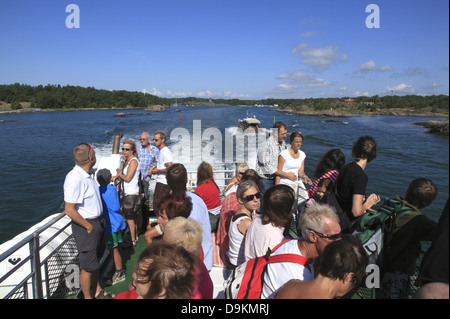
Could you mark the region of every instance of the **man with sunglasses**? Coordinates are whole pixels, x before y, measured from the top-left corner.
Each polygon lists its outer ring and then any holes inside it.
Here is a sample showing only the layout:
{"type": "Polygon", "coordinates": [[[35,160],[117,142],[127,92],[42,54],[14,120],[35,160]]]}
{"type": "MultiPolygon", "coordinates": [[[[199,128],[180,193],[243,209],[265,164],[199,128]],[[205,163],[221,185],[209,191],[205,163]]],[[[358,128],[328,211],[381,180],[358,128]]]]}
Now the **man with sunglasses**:
{"type": "Polygon", "coordinates": [[[169,193],[170,189],[167,183],[166,175],[168,166],[169,168],[173,163],[173,155],[169,148],[165,145],[166,139],[166,135],[163,131],[159,131],[154,133],[153,141],[155,146],[159,149],[159,154],[157,158],[157,163],[149,171],[149,175],[156,174],[156,183],[154,195],[154,202],[153,204],[155,215],[159,214],[157,205],[160,199],[165,195],[169,193]]]}
{"type": "Polygon", "coordinates": [[[291,279],[304,280],[314,280],[314,270],[313,266],[314,260],[320,256],[327,245],[341,238],[341,228],[339,224],[339,218],[333,209],[329,205],[325,204],[314,203],[305,210],[301,215],[299,221],[302,237],[301,239],[288,241],[279,247],[272,255],[289,254],[296,254],[302,256],[307,259],[311,270],[306,267],[299,264],[288,262],[269,264],[265,275],[261,298],[273,299],[280,288],[291,279]]]}
{"type": "Polygon", "coordinates": [[[67,175],[65,179],[64,188],[65,214],[72,219],[72,231],[77,247],[80,256],[78,256],[81,268],[80,277],[80,284],[85,299],[99,298],[103,299],[112,297],[100,288],[98,277],[99,277],[99,261],[105,249],[105,224],[103,214],[103,210],[99,188],[90,171],[96,163],[96,158],[94,149],[88,144],[82,143],[75,148],[73,152],[74,161],[76,165],[67,175]]]}

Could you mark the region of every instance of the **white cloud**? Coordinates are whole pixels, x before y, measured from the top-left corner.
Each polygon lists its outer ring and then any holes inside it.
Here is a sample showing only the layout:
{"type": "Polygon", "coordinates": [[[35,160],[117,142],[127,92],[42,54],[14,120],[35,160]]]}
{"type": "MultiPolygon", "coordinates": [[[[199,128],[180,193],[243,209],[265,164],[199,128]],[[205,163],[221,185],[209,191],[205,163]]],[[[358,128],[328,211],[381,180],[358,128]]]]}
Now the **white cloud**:
{"type": "Polygon", "coordinates": [[[372,60],[370,61],[369,61],[360,65],[360,70],[363,72],[369,71],[375,69],[376,65],[376,63],[372,60]]]}
{"type": "Polygon", "coordinates": [[[317,78],[312,81],[312,82],[308,84],[308,87],[312,88],[313,87],[321,87],[328,86],[332,84],[332,82],[328,81],[327,81],[323,78],[317,78]]]}
{"type": "Polygon", "coordinates": [[[393,69],[391,66],[387,65],[385,66],[381,66],[380,65],[379,70],[383,72],[388,71],[392,71],[393,69]]]}
{"type": "Polygon", "coordinates": [[[251,98],[251,95],[247,94],[231,92],[232,91],[220,92],[213,92],[209,90],[200,91],[195,94],[189,91],[179,91],[167,90],[164,94],[160,91],[153,87],[150,91],[146,89],[141,90],[142,93],[155,95],[157,96],[169,98],[184,98],[196,96],[202,98],[223,98],[227,99],[234,98],[251,98]]]}
{"type": "Polygon", "coordinates": [[[286,79],[290,81],[292,83],[302,84],[306,84],[309,82],[314,80],[314,76],[306,74],[302,72],[298,71],[294,71],[292,72],[284,73],[278,76],[277,75],[277,79],[286,79]]]}
{"type": "Polygon", "coordinates": [[[371,60],[369,61],[364,63],[360,65],[360,70],[361,72],[378,71],[384,72],[393,70],[391,66],[388,65],[377,67],[375,61],[371,60]]]}
{"type": "Polygon", "coordinates": [[[159,91],[155,88],[153,88],[149,91],[146,89],[142,89],[141,92],[145,94],[149,94],[157,96],[161,96],[162,94],[163,93],[159,91]]]}
{"type": "Polygon", "coordinates": [[[359,96],[370,96],[372,95],[368,93],[370,92],[361,92],[357,91],[352,94],[356,97],[359,96]]]}
{"type": "Polygon", "coordinates": [[[312,75],[299,71],[294,71],[292,72],[287,72],[280,75],[276,77],[276,79],[287,80],[288,83],[283,83],[281,84],[271,91],[271,93],[282,94],[290,94],[295,92],[299,90],[303,85],[307,88],[313,88],[329,86],[334,83],[327,81],[323,78],[317,78],[312,75]]]}
{"type": "Polygon", "coordinates": [[[413,94],[415,90],[413,86],[412,85],[408,85],[404,83],[399,84],[399,85],[391,87],[387,87],[387,90],[396,94],[413,94]]]}
{"type": "Polygon", "coordinates": [[[332,64],[343,61],[347,61],[347,56],[339,52],[339,48],[336,46],[320,47],[316,47],[303,43],[304,44],[299,44],[293,49],[291,55],[302,58],[302,63],[310,66],[318,71],[323,71],[329,68],[332,64]]]}
{"type": "Polygon", "coordinates": [[[278,86],[268,93],[277,94],[291,94],[296,92],[297,90],[298,92],[298,87],[285,83],[281,83],[283,84],[279,84],[278,86]]]}

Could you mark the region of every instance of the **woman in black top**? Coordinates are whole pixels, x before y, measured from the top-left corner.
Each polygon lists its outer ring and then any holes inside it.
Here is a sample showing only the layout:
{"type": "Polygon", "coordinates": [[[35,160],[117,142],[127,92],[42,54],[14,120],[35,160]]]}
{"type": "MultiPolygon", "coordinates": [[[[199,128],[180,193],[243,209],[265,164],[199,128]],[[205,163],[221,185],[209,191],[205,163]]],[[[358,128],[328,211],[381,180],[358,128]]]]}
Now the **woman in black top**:
{"type": "Polygon", "coordinates": [[[345,213],[343,220],[341,220],[341,227],[344,231],[353,220],[362,215],[374,205],[380,201],[380,197],[376,193],[366,197],[368,178],[364,171],[367,164],[377,157],[377,142],[370,136],[362,136],[353,144],[352,155],[354,161],[344,166],[340,172],[336,184],[336,188],[337,198],[340,206],[345,213]]]}

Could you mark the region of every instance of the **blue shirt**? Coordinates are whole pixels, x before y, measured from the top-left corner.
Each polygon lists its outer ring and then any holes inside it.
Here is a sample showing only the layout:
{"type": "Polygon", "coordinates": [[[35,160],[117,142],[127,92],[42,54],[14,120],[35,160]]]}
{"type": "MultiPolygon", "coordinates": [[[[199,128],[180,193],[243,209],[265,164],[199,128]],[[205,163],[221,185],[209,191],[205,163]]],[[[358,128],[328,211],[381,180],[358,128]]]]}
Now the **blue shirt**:
{"type": "Polygon", "coordinates": [[[111,184],[105,186],[100,186],[99,189],[102,200],[104,217],[105,217],[106,233],[114,233],[126,228],[125,222],[120,212],[120,205],[118,193],[115,186],[111,184]]]}
{"type": "Polygon", "coordinates": [[[148,170],[156,163],[159,153],[159,149],[155,146],[150,144],[150,148],[147,152],[146,148],[141,145],[139,145],[138,150],[138,159],[140,164],[140,168],[141,176],[147,181],[151,180],[150,179],[148,175],[148,170]]]}

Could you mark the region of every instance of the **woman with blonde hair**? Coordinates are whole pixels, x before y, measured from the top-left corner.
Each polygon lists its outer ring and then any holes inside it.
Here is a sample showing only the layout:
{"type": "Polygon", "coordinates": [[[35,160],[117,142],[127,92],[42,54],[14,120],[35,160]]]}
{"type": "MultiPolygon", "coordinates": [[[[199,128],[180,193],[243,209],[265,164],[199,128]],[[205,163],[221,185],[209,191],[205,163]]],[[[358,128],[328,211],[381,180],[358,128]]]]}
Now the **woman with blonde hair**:
{"type": "Polygon", "coordinates": [[[118,167],[117,171],[118,175],[113,178],[121,180],[121,188],[123,191],[123,199],[121,204],[122,212],[128,225],[130,231],[130,235],[133,246],[136,246],[138,239],[138,230],[139,219],[142,218],[141,211],[141,199],[139,191],[139,171],[140,173],[138,155],[135,142],[131,140],[126,140],[123,142],[122,153],[122,158],[124,162],[123,169],[118,167]]]}

